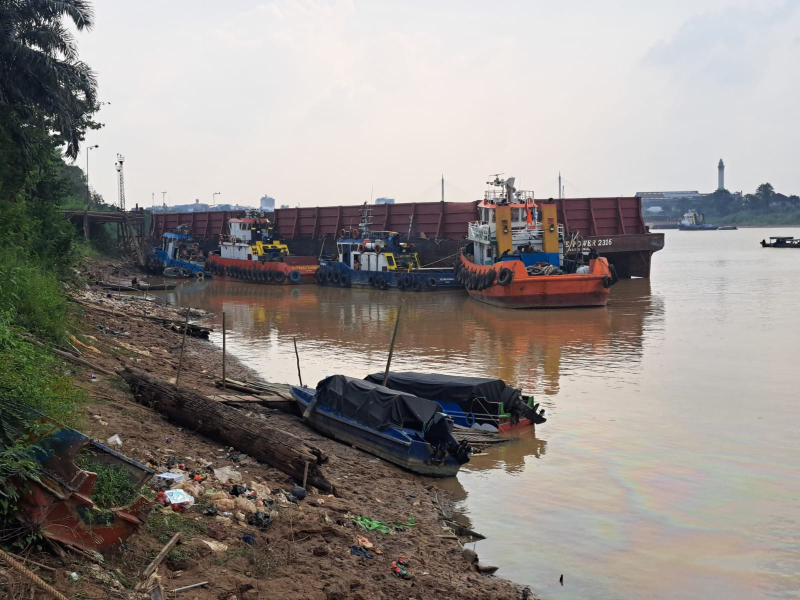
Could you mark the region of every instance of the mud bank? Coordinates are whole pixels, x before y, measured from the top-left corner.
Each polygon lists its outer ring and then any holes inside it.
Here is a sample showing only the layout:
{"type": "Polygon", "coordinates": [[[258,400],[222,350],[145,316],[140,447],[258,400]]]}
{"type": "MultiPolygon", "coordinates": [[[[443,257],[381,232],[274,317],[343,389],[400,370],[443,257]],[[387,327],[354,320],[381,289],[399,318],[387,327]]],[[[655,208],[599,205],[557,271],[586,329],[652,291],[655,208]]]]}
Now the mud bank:
{"type": "MultiPolygon", "coordinates": [[[[245,514],[229,513],[205,514],[212,493],[231,489],[215,478],[212,470],[228,466],[240,473],[244,484],[264,490],[291,490],[296,484],[281,472],[238,455],[208,439],[175,426],[150,409],[135,402],[130,389],[120,377],[87,368],[76,377],[76,385],[86,388],[92,398],[84,431],[102,442],[117,433],[123,441],[121,452],[160,471],[180,463],[189,471],[209,474],[192,508],[180,514],[158,505],[141,531],[99,565],[83,558],[64,566],[48,554],[30,554],[30,558],[58,569],[49,579],[69,596],[133,598],[142,571],[175,532],[182,532],[182,539],[158,570],[163,589],[168,591],[205,581],[208,585],[169,595],[190,600],[280,598],[296,600],[371,599],[520,598],[523,591],[508,581],[479,574],[463,554],[461,543],[441,518],[441,510],[449,511],[450,499],[429,480],[411,474],[381,460],[316,434],[297,417],[260,407],[245,408],[251,418],[292,433],[322,449],[330,458],[324,470],[336,484],[337,497],[313,491],[301,502],[271,502],[273,522],[262,530],[250,525],[245,514]],[[361,515],[378,521],[415,523],[387,534],[364,530],[352,519],[361,515]],[[407,559],[407,579],[393,573],[392,562],[407,559]],[[353,545],[366,546],[369,558],[351,554],[353,545]],[[77,573],[78,583],[69,578],[71,572],[77,573]]],[[[155,316],[182,322],[186,311],[134,296],[87,288],[74,296],[84,330],[74,341],[84,360],[112,374],[128,364],[167,380],[175,381],[183,336],[171,327],[146,318],[155,316]]],[[[180,381],[182,386],[211,397],[221,392],[213,383],[221,375],[221,350],[209,342],[187,336],[180,381]]],[[[227,368],[228,377],[255,380],[257,376],[229,356],[227,368]]],[[[202,323],[203,314],[192,314],[192,321],[202,323]]]]}

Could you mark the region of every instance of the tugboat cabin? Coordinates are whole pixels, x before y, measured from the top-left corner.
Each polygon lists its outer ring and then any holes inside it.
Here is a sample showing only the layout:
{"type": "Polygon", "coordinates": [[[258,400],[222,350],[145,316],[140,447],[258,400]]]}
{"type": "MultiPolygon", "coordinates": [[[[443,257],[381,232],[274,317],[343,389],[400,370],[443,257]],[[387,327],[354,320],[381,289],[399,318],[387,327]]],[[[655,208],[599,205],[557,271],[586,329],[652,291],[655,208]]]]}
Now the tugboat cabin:
{"type": "Polygon", "coordinates": [[[413,249],[413,244],[400,241],[400,234],[396,232],[385,231],[369,232],[366,237],[354,230],[358,237],[346,237],[347,233],[337,241],[338,262],[354,270],[377,272],[393,271],[397,270],[408,271],[421,268],[417,254],[413,249]]]}

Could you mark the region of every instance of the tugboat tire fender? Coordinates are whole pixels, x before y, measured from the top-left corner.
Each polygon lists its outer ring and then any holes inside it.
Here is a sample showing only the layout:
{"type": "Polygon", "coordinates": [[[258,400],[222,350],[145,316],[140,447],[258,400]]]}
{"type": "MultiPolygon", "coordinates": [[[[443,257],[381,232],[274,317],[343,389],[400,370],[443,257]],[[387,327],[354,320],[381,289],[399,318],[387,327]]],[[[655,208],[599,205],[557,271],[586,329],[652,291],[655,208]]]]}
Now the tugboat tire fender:
{"type": "Polygon", "coordinates": [[[326,270],[325,277],[327,282],[332,282],[333,278],[333,275],[335,271],[331,268],[327,269],[326,270]]]}
{"type": "Polygon", "coordinates": [[[427,285],[432,289],[436,288],[438,284],[437,280],[433,277],[429,277],[427,281],[427,285]]]}
{"type": "Polygon", "coordinates": [[[408,273],[406,273],[403,277],[403,281],[404,287],[409,287],[413,284],[413,280],[412,276],[408,273]]]}
{"type": "Polygon", "coordinates": [[[378,285],[380,289],[384,290],[386,289],[388,285],[387,281],[383,278],[380,278],[376,281],[378,281],[378,285]]]}
{"type": "Polygon", "coordinates": [[[613,283],[614,284],[616,284],[619,280],[619,278],[616,269],[614,265],[609,263],[609,269],[613,283]]]}
{"type": "Polygon", "coordinates": [[[340,280],[340,285],[343,287],[350,287],[351,281],[349,274],[345,273],[341,275],[340,280]]]}
{"type": "Polygon", "coordinates": [[[612,279],[608,276],[604,276],[603,279],[603,284],[604,288],[608,289],[609,288],[613,285],[613,283],[612,279]]]}
{"type": "Polygon", "coordinates": [[[283,283],[286,279],[286,273],[282,271],[278,270],[275,270],[273,274],[273,280],[277,283],[283,283]]]}
{"type": "Polygon", "coordinates": [[[205,276],[204,271],[200,270],[196,272],[196,278],[200,280],[203,280],[205,276]]]}
{"type": "Polygon", "coordinates": [[[490,269],[487,273],[486,278],[487,283],[487,287],[491,286],[495,281],[497,275],[495,270],[494,269],[490,269]]]}
{"type": "Polygon", "coordinates": [[[292,270],[289,274],[289,281],[294,284],[298,284],[301,280],[301,276],[300,272],[296,270],[292,270]]]}
{"type": "Polygon", "coordinates": [[[371,275],[369,276],[368,277],[367,282],[369,286],[374,286],[375,284],[375,277],[371,275]]]}
{"type": "Polygon", "coordinates": [[[497,283],[502,286],[506,286],[512,282],[513,278],[513,271],[503,266],[499,271],[497,275],[497,283]]]}
{"type": "Polygon", "coordinates": [[[422,282],[418,279],[414,279],[413,283],[412,284],[412,288],[414,292],[420,292],[422,289],[422,282]]]}
{"type": "Polygon", "coordinates": [[[339,283],[341,278],[341,273],[339,270],[335,270],[332,274],[332,279],[333,283],[339,283]]]}

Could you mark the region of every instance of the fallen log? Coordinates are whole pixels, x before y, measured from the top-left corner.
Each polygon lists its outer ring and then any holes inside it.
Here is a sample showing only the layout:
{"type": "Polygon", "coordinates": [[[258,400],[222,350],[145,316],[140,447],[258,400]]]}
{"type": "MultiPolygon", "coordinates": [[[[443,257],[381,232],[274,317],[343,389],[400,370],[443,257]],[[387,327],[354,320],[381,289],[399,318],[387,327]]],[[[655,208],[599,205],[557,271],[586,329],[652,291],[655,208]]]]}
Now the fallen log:
{"type": "Polygon", "coordinates": [[[299,484],[303,481],[305,466],[309,462],[308,483],[328,493],[334,492],[333,487],[319,466],[327,462],[327,456],[318,448],[290,433],[268,426],[262,421],[256,421],[234,408],[225,405],[187,389],[178,389],[174,385],[136,368],[127,366],[119,374],[130,386],[137,401],[164,414],[173,422],[238,450],[287,474],[299,484]]]}

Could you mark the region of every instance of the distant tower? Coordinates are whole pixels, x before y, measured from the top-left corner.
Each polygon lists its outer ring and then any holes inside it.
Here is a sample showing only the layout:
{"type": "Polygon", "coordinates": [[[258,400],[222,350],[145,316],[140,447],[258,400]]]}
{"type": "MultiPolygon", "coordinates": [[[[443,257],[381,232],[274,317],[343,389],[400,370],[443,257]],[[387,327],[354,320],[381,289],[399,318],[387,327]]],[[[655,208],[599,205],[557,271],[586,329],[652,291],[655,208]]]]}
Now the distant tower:
{"type": "Polygon", "coordinates": [[[718,191],[721,191],[725,189],[724,182],[724,164],[721,158],[718,164],[718,191]]]}
{"type": "Polygon", "coordinates": [[[118,173],[118,197],[119,207],[123,212],[125,209],[125,200],[124,179],[123,168],[124,158],[121,154],[117,154],[117,158],[116,169],[118,173]]]}
{"type": "Polygon", "coordinates": [[[559,199],[563,198],[562,197],[562,187],[561,178],[561,174],[559,171],[558,181],[558,185],[559,199]]]}

